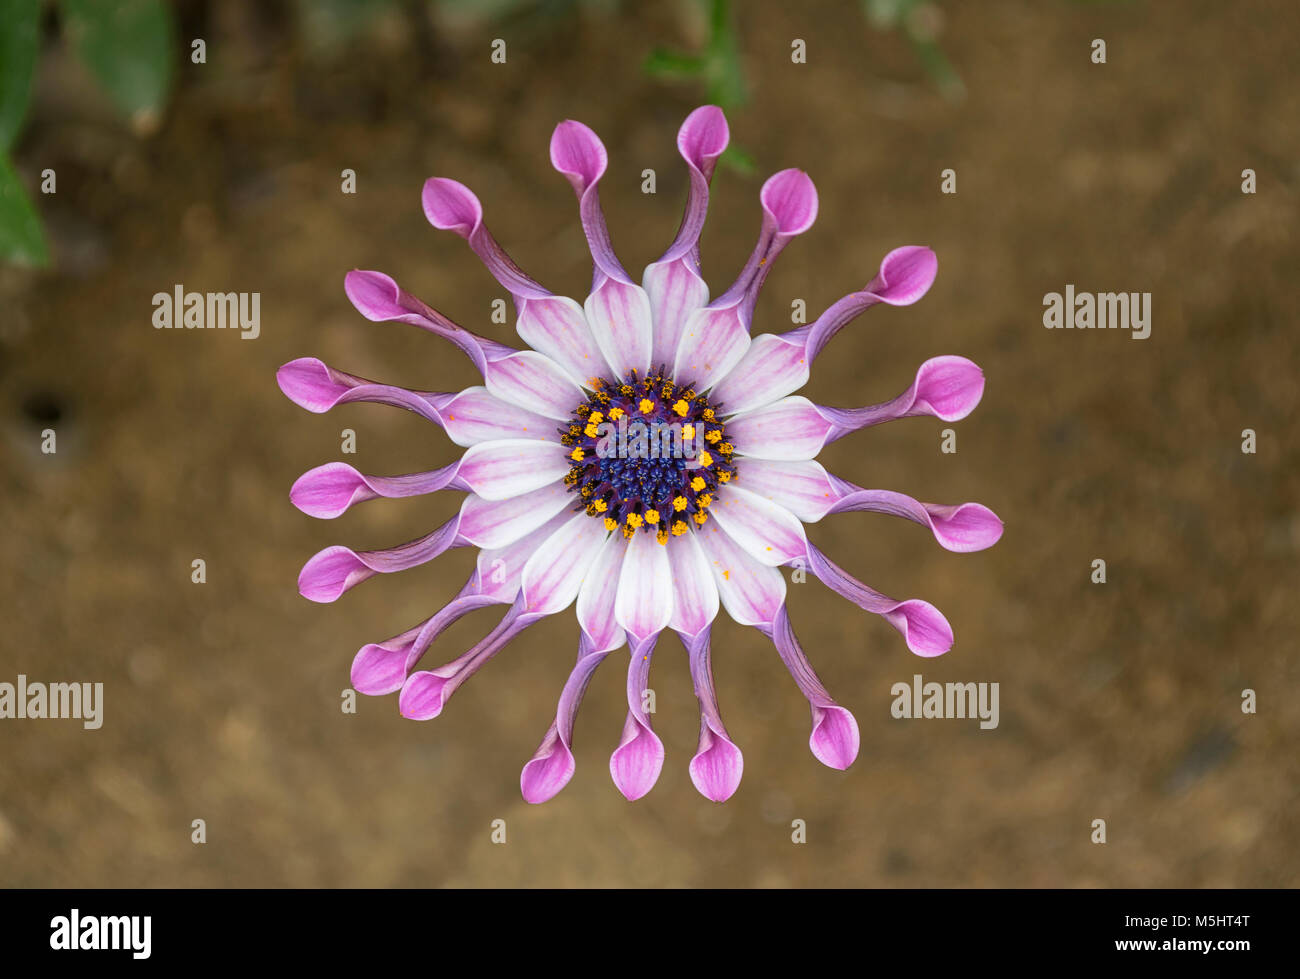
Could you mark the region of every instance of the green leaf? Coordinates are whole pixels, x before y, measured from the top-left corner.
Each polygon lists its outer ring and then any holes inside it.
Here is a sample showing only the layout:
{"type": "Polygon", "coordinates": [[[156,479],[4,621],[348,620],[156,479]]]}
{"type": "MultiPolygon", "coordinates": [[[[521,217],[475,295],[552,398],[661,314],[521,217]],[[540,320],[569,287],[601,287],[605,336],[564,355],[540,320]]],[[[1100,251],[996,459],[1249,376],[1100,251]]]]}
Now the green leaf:
{"type": "Polygon", "coordinates": [[[6,0],[4,16],[0,18],[0,154],[12,145],[22,122],[29,98],[31,82],[37,55],[40,0],[6,0]]]}
{"type": "Polygon", "coordinates": [[[681,78],[697,76],[702,73],[704,65],[701,58],[664,49],[655,49],[648,56],[643,66],[645,72],[652,75],[681,78]]]}
{"type": "Polygon", "coordinates": [[[70,38],[79,55],[123,112],[135,120],[157,116],[165,103],[174,71],[174,26],[171,8],[162,0],[60,0],[70,38]]]}
{"type": "Polygon", "coordinates": [[[7,155],[0,154],[0,261],[27,265],[46,266],[49,262],[49,254],[39,218],[7,155]]]}

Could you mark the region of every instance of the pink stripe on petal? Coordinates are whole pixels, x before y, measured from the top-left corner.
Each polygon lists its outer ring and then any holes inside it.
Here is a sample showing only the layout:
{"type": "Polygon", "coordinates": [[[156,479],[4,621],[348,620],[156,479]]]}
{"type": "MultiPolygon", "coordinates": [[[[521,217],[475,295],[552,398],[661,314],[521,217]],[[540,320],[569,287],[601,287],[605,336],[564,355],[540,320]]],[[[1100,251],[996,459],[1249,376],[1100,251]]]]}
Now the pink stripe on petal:
{"type": "Polygon", "coordinates": [[[516,599],[522,585],[523,571],[529,559],[549,537],[569,521],[570,514],[562,510],[540,526],[514,541],[502,547],[480,550],[476,559],[475,585],[479,590],[501,602],[510,603],[516,599]]]}
{"type": "Polygon", "coordinates": [[[900,601],[892,599],[868,587],[835,564],[814,546],[809,544],[807,557],[809,570],[826,585],[865,610],[882,616],[902,635],[909,649],[918,656],[933,657],[945,653],[953,646],[953,632],[946,618],[930,603],[915,599],[900,601]]]}
{"type": "Polygon", "coordinates": [[[812,402],[801,396],[791,396],[745,413],[727,423],[727,436],[741,456],[768,460],[801,461],[815,459],[836,427],[812,402]]]}
{"type": "Polygon", "coordinates": [[[296,480],[290,492],[290,499],[294,506],[306,514],[323,519],[335,519],[356,503],[379,498],[396,498],[422,495],[445,489],[465,489],[456,479],[459,464],[455,463],[432,472],[386,477],[364,475],[345,463],[329,463],[310,470],[296,480]]]}
{"type": "Polygon", "coordinates": [[[737,486],[763,497],[788,510],[805,523],[817,522],[830,512],[840,498],[840,491],[820,463],[812,460],[794,461],[773,461],[747,457],[731,485],[737,486]]]}
{"type": "Polygon", "coordinates": [[[573,603],[607,536],[602,522],[579,512],[557,530],[537,549],[524,568],[521,587],[525,609],[529,612],[553,614],[563,610],[573,603]]]}
{"type": "Polygon", "coordinates": [[[562,479],[569,469],[565,448],[556,442],[515,439],[504,439],[479,444],[467,449],[459,465],[458,479],[474,493],[485,500],[499,501],[524,495],[562,479]]]}
{"type": "Polygon", "coordinates": [[[323,603],[333,602],[348,590],[377,573],[393,573],[426,563],[449,549],[463,544],[457,533],[459,517],[449,521],[428,535],[391,549],[357,552],[342,546],[327,547],[309,559],[300,573],[298,581],[300,593],[310,600],[323,603]]]}
{"type": "Polygon", "coordinates": [[[532,347],[558,364],[573,381],[589,387],[592,377],[603,376],[606,370],[605,360],[588,324],[582,307],[572,299],[558,296],[547,299],[526,301],[520,308],[516,328],[521,338],[532,347]]]}
{"type": "Polygon", "coordinates": [[[652,315],[648,296],[640,286],[606,277],[597,285],[584,304],[585,313],[596,343],[615,376],[621,378],[633,369],[644,375],[650,365],[653,342],[652,315]]]}
{"type": "Polygon", "coordinates": [[[751,345],[747,321],[743,322],[737,305],[718,308],[704,308],[693,312],[682,328],[676,349],[673,374],[679,383],[686,383],[701,391],[706,391],[740,362],[751,345]]]}
{"type": "Polygon", "coordinates": [[[695,534],[714,575],[721,603],[733,620],[743,625],[761,626],[772,622],[786,597],[786,582],[780,571],[755,560],[711,520],[695,534]]]}
{"type": "Polygon", "coordinates": [[[654,636],[668,625],[673,612],[673,584],[666,546],[658,543],[655,534],[638,530],[628,543],[621,568],[615,607],[616,620],[638,642],[654,636]]]}
{"type": "Polygon", "coordinates": [[[651,309],[653,332],[651,363],[656,366],[662,365],[672,368],[684,329],[691,315],[705,306],[709,298],[709,286],[692,265],[690,257],[675,260],[657,262],[646,267],[642,281],[651,309]]]}
{"type": "Polygon", "coordinates": [[[698,791],[711,801],[722,802],[731,797],[739,786],[743,772],[743,754],[729,737],[719,713],[710,660],[709,633],[707,627],[698,634],[681,638],[689,653],[691,673],[701,713],[701,725],[697,751],[689,766],[689,774],[698,791]]]}
{"type": "Polygon", "coordinates": [[[761,629],[774,643],[783,661],[796,683],[809,701],[813,726],[809,741],[811,751],[818,760],[829,767],[841,770],[847,769],[857,757],[860,745],[858,726],[852,714],[833,700],[816,674],[799,644],[790,624],[786,611],[783,606],[769,628],[761,629]]]}
{"type": "MultiPolygon", "coordinates": [[[[443,427],[452,442],[464,447],[499,439],[539,439],[558,440],[557,427],[553,419],[495,396],[485,387],[477,386],[468,388],[453,396],[439,408],[443,427]]],[[[504,361],[488,366],[490,371],[504,361]]]]}
{"type": "Polygon", "coordinates": [[[719,611],[719,596],[710,565],[693,532],[670,538],[667,547],[673,594],[673,609],[668,626],[684,636],[692,636],[708,629],[719,611]]]}
{"type": "Polygon", "coordinates": [[[650,661],[658,635],[654,634],[637,641],[632,647],[628,675],[627,693],[629,709],[619,745],[610,758],[611,777],[622,794],[631,802],[641,798],[653,788],[662,770],[664,751],[662,742],[652,730],[650,717],[642,710],[642,699],[647,688],[650,661]]]}
{"type": "Polygon", "coordinates": [[[790,341],[772,334],[761,334],[755,338],[743,357],[713,388],[710,397],[722,415],[729,416],[746,412],[781,399],[802,387],[809,379],[809,368],[802,343],[790,341]]]}
{"type": "Polygon", "coordinates": [[[584,392],[562,367],[541,353],[534,351],[523,351],[488,364],[485,376],[486,387],[495,396],[509,403],[555,420],[566,421],[571,417],[576,406],[585,400],[584,392]]]}
{"type": "Polygon", "coordinates": [[[460,512],[460,537],[478,547],[488,549],[505,547],[536,530],[571,504],[572,496],[562,482],[556,482],[527,494],[499,501],[488,501],[473,495],[466,498],[460,512]]]}
{"type": "Polygon", "coordinates": [[[802,523],[789,511],[768,499],[733,484],[726,487],[710,511],[714,519],[730,537],[760,563],[776,567],[805,556],[808,544],[802,523]]]}
{"type": "Polygon", "coordinates": [[[615,607],[622,564],[628,543],[617,533],[610,535],[599,551],[581,586],[576,603],[576,616],[584,634],[589,637],[593,648],[607,652],[621,646],[625,640],[625,634],[616,617],[615,607]]]}

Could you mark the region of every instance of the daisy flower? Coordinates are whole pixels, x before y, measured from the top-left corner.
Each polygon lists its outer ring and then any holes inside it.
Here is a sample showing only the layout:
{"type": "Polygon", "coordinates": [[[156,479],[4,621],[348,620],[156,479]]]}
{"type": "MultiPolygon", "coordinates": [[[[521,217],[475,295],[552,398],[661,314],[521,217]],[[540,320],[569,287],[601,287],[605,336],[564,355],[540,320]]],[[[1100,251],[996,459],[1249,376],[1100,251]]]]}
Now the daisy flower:
{"type": "Polygon", "coordinates": [[[826,765],[844,770],[860,747],[857,723],[828,693],[803,652],[787,617],[782,566],[800,567],[861,608],[884,618],[918,656],[938,656],[953,645],[945,616],[926,601],[891,599],[857,580],[808,541],[804,526],[837,512],[861,510],[898,515],[928,528],[940,545],[955,552],[984,549],[1000,538],[1002,522],[981,504],[929,505],[893,491],[864,489],[830,474],[814,459],[825,444],[868,426],[922,414],[953,422],[969,414],[983,394],[983,372],[965,357],[941,356],[923,363],[908,389],[885,403],[854,409],[824,407],[794,393],[808,381],[813,362],[838,331],[873,304],[908,305],[923,297],[936,275],[936,256],[926,247],[902,247],[887,254],[869,285],[834,302],[816,321],[784,333],[750,336],[756,298],[779,253],[817,218],[818,198],[810,177],[795,168],[776,173],[762,185],[759,241],[734,282],[714,300],[700,272],[699,243],[715,164],[730,138],[722,110],[705,105],[686,118],[676,141],[691,178],[684,216],[672,246],[634,282],[615,255],[597,194],[608,156],[598,137],[581,122],[564,121],[551,136],[551,163],[573,186],[595,269],[584,303],[553,294],[519,269],[489,233],[478,197],[457,181],[434,177],[423,186],[423,209],[431,225],[461,235],[514,300],[523,350],[468,332],[378,271],[352,271],[344,280],[348,298],[366,319],[411,323],[458,346],[482,376],[482,383],[455,393],[415,391],[367,380],[307,357],[279,369],[279,386],[292,401],[315,413],[351,402],[377,402],[411,410],[439,426],[465,453],[441,470],[397,476],[364,475],[344,463],[328,463],[301,476],[290,491],[293,504],[311,516],[333,519],[358,502],[452,490],[467,494],[456,516],[426,536],[387,550],[328,547],[309,559],[299,577],[299,591],[311,601],[331,602],[370,577],[415,567],[459,546],[478,548],[476,567],[458,594],[426,621],[356,653],[350,677],[355,689],[370,696],[397,693],[400,713],[417,721],[437,717],[454,691],[531,624],[573,607],[581,630],[576,663],[562,688],[554,720],[521,775],[522,796],[532,804],[552,798],[572,778],[574,718],[593,671],[611,652],[628,647],[627,717],[609,770],[627,799],[643,797],[659,777],[665,752],[643,705],[652,655],[664,630],[676,632],[688,654],[701,720],[699,743],[688,772],[702,795],[723,802],[738,787],[744,762],[719,713],[711,666],[710,629],[720,609],[769,638],[811,707],[811,752],[826,765]],[[433,642],[457,618],[488,604],[507,607],[498,624],[475,646],[440,667],[417,669],[433,642]]]}

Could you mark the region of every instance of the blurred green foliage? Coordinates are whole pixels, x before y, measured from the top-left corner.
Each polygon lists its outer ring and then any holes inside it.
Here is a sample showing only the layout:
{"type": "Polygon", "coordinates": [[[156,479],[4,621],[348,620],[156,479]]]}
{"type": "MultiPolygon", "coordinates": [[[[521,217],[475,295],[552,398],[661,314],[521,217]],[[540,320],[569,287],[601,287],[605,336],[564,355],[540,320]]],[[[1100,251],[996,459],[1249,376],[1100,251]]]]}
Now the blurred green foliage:
{"type": "MultiPolygon", "coordinates": [[[[152,128],[165,105],[175,67],[173,13],[166,0],[58,0],[57,8],[66,34],[74,49],[119,110],[141,130],[152,128]]],[[[40,43],[41,0],[5,0],[4,14],[0,19],[0,261],[45,267],[49,262],[49,252],[39,217],[12,164],[9,154],[26,114],[40,43]]]]}

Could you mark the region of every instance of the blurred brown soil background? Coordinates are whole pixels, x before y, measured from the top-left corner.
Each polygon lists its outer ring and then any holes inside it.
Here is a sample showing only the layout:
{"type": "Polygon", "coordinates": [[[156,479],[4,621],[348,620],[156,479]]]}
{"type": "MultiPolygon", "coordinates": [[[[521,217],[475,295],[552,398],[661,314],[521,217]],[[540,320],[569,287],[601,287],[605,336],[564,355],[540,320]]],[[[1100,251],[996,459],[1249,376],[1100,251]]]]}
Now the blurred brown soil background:
{"type": "MultiPolygon", "coordinates": [[[[617,250],[630,270],[656,258],[677,229],[686,182],[673,138],[700,89],[645,77],[638,66],[652,46],[700,43],[677,5],[578,6],[550,20],[431,22],[420,33],[390,17],[329,56],[307,52],[278,4],[181,4],[181,38],[205,37],[209,63],[184,63],[161,131],[142,140],[110,114],[64,51],[47,51],[17,162],[29,177],[55,167],[59,193],[37,198],[58,259],[50,272],[0,271],[1,678],[105,683],[105,723],[0,720],[0,884],[7,886],[1295,886],[1300,880],[1296,569],[1300,542],[1295,231],[1300,215],[1300,18],[1293,3],[949,3],[942,43],[966,83],[964,102],[945,101],[898,37],[870,31],[854,3],[743,3],[736,16],[753,98],[729,120],[760,172],[718,171],[703,248],[706,277],[720,294],[753,246],[762,177],[791,165],[808,170],[822,197],[818,223],[784,252],[757,308],[756,331],[786,330],[795,297],[813,314],[867,281],[890,247],[928,243],[940,256],[937,284],[917,307],[871,310],[836,339],[803,394],[846,407],[892,398],[930,355],[965,354],[986,370],[987,394],[944,456],[937,419],[901,421],[833,444],[821,461],[852,481],[942,502],[983,501],[1006,520],[1006,537],[988,553],[950,555],[917,526],[882,516],[846,514],[811,528],[812,540],[861,579],[890,595],[932,600],[954,624],[956,647],[937,661],[913,657],[893,630],[810,581],[789,587],[792,620],[828,689],[859,718],[863,751],[847,774],[824,769],[807,751],[808,710],[766,639],[721,619],[713,636],[722,713],[746,760],[743,785],[725,806],[702,800],[687,777],[699,722],[683,653],[675,639],[661,641],[652,676],[668,761],[653,793],[631,805],[611,785],[607,765],[624,717],[624,652],[598,670],[576,727],[577,776],[556,800],[536,808],[520,800],[517,774],[548,727],[578,634],[571,611],[526,632],[425,725],[401,719],[393,696],[339,711],[354,650],[409,628],[453,595],[473,564],[469,551],[362,585],[332,606],[313,606],[295,591],[300,564],[328,543],[381,548],[421,535],[455,511],[456,495],[368,504],[329,524],[291,508],[287,488],[306,468],[342,458],[368,473],[416,472],[449,462],[454,449],[438,430],[398,409],[357,405],[314,417],[286,401],[273,380],[280,363],[309,354],[355,374],[432,391],[477,383],[465,358],[417,329],[362,320],[342,294],[348,268],[378,268],[467,327],[509,342],[514,329],[490,324],[490,302],[504,294],[460,240],[425,223],[418,198],[426,176],[455,176],[479,193],[494,232],[521,265],[555,291],[583,295],[590,265],[570,188],[548,165],[549,132],[564,117],[593,125],[611,152],[602,195],[617,250]],[[189,290],[261,292],[262,337],[152,329],[150,296],[179,282],[189,290]],[[1044,330],[1041,297],[1069,283],[1081,290],[1152,292],[1152,337],[1044,330]],[[917,673],[932,681],[998,681],[1002,722],[892,719],[890,686],[917,673]],[[57,456],[39,454],[42,428],[58,430],[57,456]],[[357,430],[358,454],[340,456],[341,429],[357,430]],[[493,37],[508,40],[507,65],[489,63],[493,37]],[[791,64],[791,39],[807,40],[808,64],[791,64]],[[1094,37],[1108,41],[1108,64],[1089,61],[1094,37]],[[492,820],[507,820],[508,845],[490,843],[492,820]],[[357,195],[340,194],[342,169],[357,171],[357,195]],[[658,194],[640,193],[642,169],[658,172],[658,194]],[[1089,582],[1092,559],[1107,560],[1108,583],[1089,582]],[[940,194],[940,171],[952,167],[959,193],[940,194]],[[1257,170],[1259,194],[1240,192],[1245,167],[1257,170]],[[1242,689],[1258,692],[1258,714],[1241,713],[1242,689]],[[207,584],[190,583],[192,559],[207,561],[207,584]],[[806,820],[808,843],[791,844],[791,820],[806,820]],[[1258,454],[1241,453],[1244,428],[1258,432],[1258,454]],[[1089,841],[1096,818],[1107,820],[1107,845],[1089,841]],[[191,844],[191,820],[202,818],[209,842],[191,844]]],[[[430,651],[428,664],[449,660],[490,628],[492,612],[465,618],[430,651]]]]}

